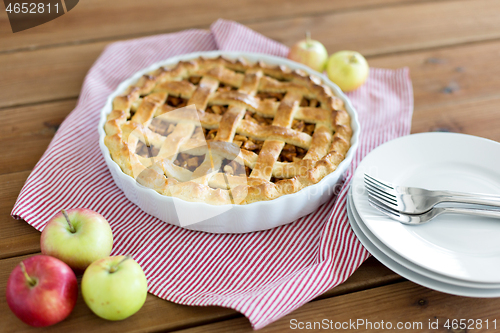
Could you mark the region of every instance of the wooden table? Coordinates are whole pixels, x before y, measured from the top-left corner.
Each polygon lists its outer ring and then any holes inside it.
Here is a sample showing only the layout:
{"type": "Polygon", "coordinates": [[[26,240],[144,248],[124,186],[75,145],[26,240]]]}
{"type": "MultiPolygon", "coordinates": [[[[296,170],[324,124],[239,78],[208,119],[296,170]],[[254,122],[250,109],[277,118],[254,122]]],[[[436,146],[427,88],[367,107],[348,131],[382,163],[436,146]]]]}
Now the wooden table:
{"type": "MultiPolygon", "coordinates": [[[[8,309],[4,295],[8,275],[21,260],[40,251],[40,233],[24,222],[14,220],[9,216],[15,200],[31,170],[43,153],[63,119],[75,106],[84,76],[105,46],[113,41],[175,31],[188,28],[206,28],[219,17],[238,21],[263,34],[288,45],[303,37],[305,30],[310,30],[313,38],[322,41],[330,53],[343,49],[351,49],[363,52],[372,67],[397,68],[407,65],[411,70],[415,100],[412,132],[447,131],[466,133],[500,141],[500,0],[465,1],[365,0],[254,0],[185,0],[181,1],[127,0],[84,0],[68,14],[43,25],[13,35],[4,12],[0,13],[0,118],[2,123],[0,173],[0,332],[36,331],[16,318],[8,309]]],[[[318,321],[325,319],[341,322],[363,319],[373,322],[423,322],[423,331],[428,331],[428,320],[440,319],[440,331],[447,331],[443,326],[445,319],[498,319],[500,327],[500,299],[480,299],[451,296],[416,285],[395,274],[371,257],[344,283],[278,321],[264,328],[261,332],[278,332],[291,331],[290,320],[295,319],[299,322],[318,321]]],[[[122,322],[108,322],[93,315],[80,298],[75,309],[68,319],[50,328],[55,331],[88,332],[162,331],[213,332],[249,332],[251,328],[247,320],[234,310],[215,307],[190,307],[177,305],[148,294],[146,305],[134,316],[122,322]]]]}

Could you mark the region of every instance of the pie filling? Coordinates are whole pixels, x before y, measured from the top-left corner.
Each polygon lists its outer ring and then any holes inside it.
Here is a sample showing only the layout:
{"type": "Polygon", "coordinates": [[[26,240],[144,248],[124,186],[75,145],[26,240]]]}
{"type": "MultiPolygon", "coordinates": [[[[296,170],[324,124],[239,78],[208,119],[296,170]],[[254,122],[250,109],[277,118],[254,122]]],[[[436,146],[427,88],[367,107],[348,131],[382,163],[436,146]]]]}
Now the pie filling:
{"type": "Polygon", "coordinates": [[[137,145],[135,153],[140,156],[142,157],[149,158],[156,157],[160,150],[152,145],[147,146],[147,145],[140,141],[139,141],[137,145]]]}
{"type": "Polygon", "coordinates": [[[218,92],[237,91],[238,89],[236,87],[224,84],[225,83],[220,83],[218,88],[217,91],[218,92]]]}
{"type": "Polygon", "coordinates": [[[210,105],[206,108],[205,112],[219,115],[223,115],[228,109],[228,105],[210,105]]]}
{"type": "Polygon", "coordinates": [[[189,152],[181,152],[183,153],[179,153],[173,163],[176,165],[189,170],[192,171],[196,170],[202,163],[204,160],[205,156],[198,156],[189,154],[189,152]]]}
{"type": "Polygon", "coordinates": [[[164,103],[168,105],[177,108],[181,108],[187,106],[187,104],[188,100],[181,97],[177,97],[170,95],[167,98],[166,103],[164,103]]]}
{"type": "Polygon", "coordinates": [[[171,134],[174,130],[176,126],[176,124],[171,122],[168,122],[160,118],[153,118],[149,127],[149,129],[153,132],[161,135],[166,137],[167,136],[171,134]]]}
{"type": "Polygon", "coordinates": [[[225,159],[223,159],[221,166],[221,170],[226,174],[236,176],[241,176],[245,175],[249,176],[246,173],[246,168],[250,169],[249,168],[233,160],[225,159]]]}
{"type": "Polygon", "coordinates": [[[254,96],[260,98],[261,100],[265,99],[269,99],[275,101],[275,102],[279,102],[283,99],[285,94],[283,93],[265,92],[259,92],[254,96]]]}
{"type": "Polygon", "coordinates": [[[195,85],[198,85],[202,78],[201,76],[190,76],[187,80],[191,83],[195,85]]]}
{"type": "Polygon", "coordinates": [[[299,106],[304,107],[318,107],[320,106],[320,102],[318,100],[314,99],[309,99],[305,97],[303,97],[299,105],[299,106]]]}

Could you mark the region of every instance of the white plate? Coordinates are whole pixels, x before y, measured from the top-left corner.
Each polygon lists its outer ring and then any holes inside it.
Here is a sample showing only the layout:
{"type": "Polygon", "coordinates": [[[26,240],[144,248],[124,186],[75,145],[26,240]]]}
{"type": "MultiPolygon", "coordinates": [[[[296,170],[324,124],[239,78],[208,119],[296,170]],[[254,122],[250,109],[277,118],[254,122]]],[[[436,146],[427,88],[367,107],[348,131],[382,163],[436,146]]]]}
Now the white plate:
{"type": "Polygon", "coordinates": [[[355,222],[363,234],[369,241],[374,246],[386,256],[400,265],[418,274],[437,281],[451,285],[476,289],[500,289],[500,284],[486,283],[479,283],[457,279],[436,273],[419,266],[403,258],[390,249],[377,239],[364,224],[352,202],[352,192],[349,190],[348,203],[353,219],[351,223],[355,222]]]}
{"type": "Polygon", "coordinates": [[[269,229],[292,222],[314,211],[333,196],[335,186],[341,179],[351,162],[358,145],[360,130],[357,114],[350,101],[335,84],[328,80],[326,76],[312,70],[305,66],[287,59],[259,53],[210,51],[212,52],[199,52],[173,57],[154,64],[138,72],[120,84],[110,96],[101,112],[101,117],[98,128],[100,138],[99,142],[102,153],[114,180],[118,187],[123,191],[127,198],[147,213],[165,222],[189,229],[217,233],[242,233],[269,229]],[[351,140],[351,146],[346,155],[335,171],[323,178],[319,183],[305,188],[298,192],[280,197],[274,200],[257,202],[246,205],[225,205],[219,206],[211,205],[201,202],[189,202],[178,198],[161,195],[152,189],[140,185],[131,177],[123,173],[118,165],[111,159],[108,148],[104,144],[105,133],[104,128],[107,114],[112,111],[112,102],[115,97],[124,92],[127,87],[134,83],[143,75],[163,66],[167,67],[175,65],[180,61],[185,61],[200,57],[213,58],[221,55],[229,59],[243,58],[250,62],[262,61],[272,65],[284,65],[292,69],[299,69],[320,78],[345,104],[346,109],[350,116],[353,133],[351,140]]]}
{"type": "Polygon", "coordinates": [[[493,141],[468,135],[449,133],[424,133],[399,138],[384,144],[372,151],[360,164],[353,178],[353,202],[362,220],[372,233],[384,244],[400,256],[428,270],[457,279],[482,283],[500,283],[500,221],[495,219],[449,214],[442,215],[427,224],[416,226],[404,225],[388,218],[369,205],[363,183],[363,175],[366,173],[395,184],[433,189],[440,189],[493,194],[500,195],[500,144],[493,141]]]}
{"type": "Polygon", "coordinates": [[[394,260],[383,252],[374,244],[370,241],[364,232],[360,227],[361,224],[359,215],[351,209],[352,202],[348,199],[347,210],[350,223],[353,230],[364,247],[378,260],[383,264],[396,273],[413,282],[428,288],[442,292],[455,295],[471,297],[476,297],[489,298],[500,297],[500,288],[475,288],[451,284],[437,280],[425,275],[421,274],[421,268],[407,261],[407,265],[402,265],[398,262],[394,260]],[[417,268],[415,270],[409,268],[409,267],[417,268]]]}

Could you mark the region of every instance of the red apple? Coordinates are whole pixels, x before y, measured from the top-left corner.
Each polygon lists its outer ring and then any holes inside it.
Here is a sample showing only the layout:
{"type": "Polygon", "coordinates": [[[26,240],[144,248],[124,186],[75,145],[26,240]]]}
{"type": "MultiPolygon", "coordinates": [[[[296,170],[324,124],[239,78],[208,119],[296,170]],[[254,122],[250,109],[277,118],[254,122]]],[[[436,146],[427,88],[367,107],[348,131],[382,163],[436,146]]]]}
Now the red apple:
{"type": "Polygon", "coordinates": [[[32,326],[39,327],[52,325],[65,319],[72,311],[76,303],[78,292],[77,280],[75,274],[70,267],[60,260],[53,257],[42,255],[38,255],[24,260],[12,271],[7,282],[6,295],[8,305],[14,314],[24,322],[32,326]]]}
{"type": "Polygon", "coordinates": [[[328,54],[326,49],[323,44],[318,41],[310,39],[309,33],[307,31],[306,35],[306,39],[300,41],[295,44],[291,47],[289,52],[288,59],[304,64],[316,71],[323,72],[328,58],[328,54]]]}
{"type": "Polygon", "coordinates": [[[43,254],[53,256],[63,261],[76,271],[76,273],[82,273],[93,261],[110,256],[113,244],[113,235],[109,224],[103,216],[98,213],[88,209],[81,208],[65,210],[63,210],[52,218],[43,229],[41,237],[41,249],[43,254]]]}

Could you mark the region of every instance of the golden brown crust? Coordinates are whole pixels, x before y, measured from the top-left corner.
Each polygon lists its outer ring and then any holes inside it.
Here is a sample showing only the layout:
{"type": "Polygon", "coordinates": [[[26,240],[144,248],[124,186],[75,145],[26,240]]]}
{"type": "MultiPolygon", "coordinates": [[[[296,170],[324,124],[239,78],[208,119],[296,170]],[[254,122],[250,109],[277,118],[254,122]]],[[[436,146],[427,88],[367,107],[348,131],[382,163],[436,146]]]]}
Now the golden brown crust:
{"type": "Polygon", "coordinates": [[[300,70],[292,70],[284,66],[272,66],[262,63],[251,64],[241,59],[233,61],[220,57],[213,59],[200,58],[186,62],[180,62],[172,68],[160,68],[142,77],[113,101],[113,110],[107,117],[105,143],[113,159],[126,174],[163,195],[172,196],[187,200],[219,205],[224,204],[247,204],[291,194],[316,183],[335,170],[349,149],[352,132],[349,115],[343,104],[321,80],[300,70]],[[177,156],[186,151],[193,157],[187,165],[193,161],[194,170],[178,165],[177,156]],[[170,98],[184,99],[188,112],[177,112],[181,104],[171,104],[170,98]],[[206,144],[202,130],[196,126],[197,121],[207,131],[217,131],[206,144]],[[251,172],[235,174],[235,165],[228,165],[226,161],[234,161],[251,172]],[[157,132],[156,119],[160,119],[171,125],[157,132]],[[156,155],[138,155],[141,146],[150,152],[155,149],[156,155]],[[236,144],[240,137],[250,141],[240,150],[236,144]],[[292,151],[287,160],[279,160],[281,154],[291,147],[292,151]],[[247,114],[262,117],[270,121],[257,121],[247,114]],[[259,98],[261,93],[283,98],[259,98]],[[306,99],[316,101],[308,106],[300,103],[306,99]],[[310,132],[304,131],[304,124],[315,127],[310,132]],[[307,152],[297,157],[296,149],[307,152]],[[301,122],[299,128],[293,127],[296,121],[301,122]],[[208,112],[207,107],[219,112],[208,112]],[[222,106],[226,112],[220,112],[222,106]]]}

